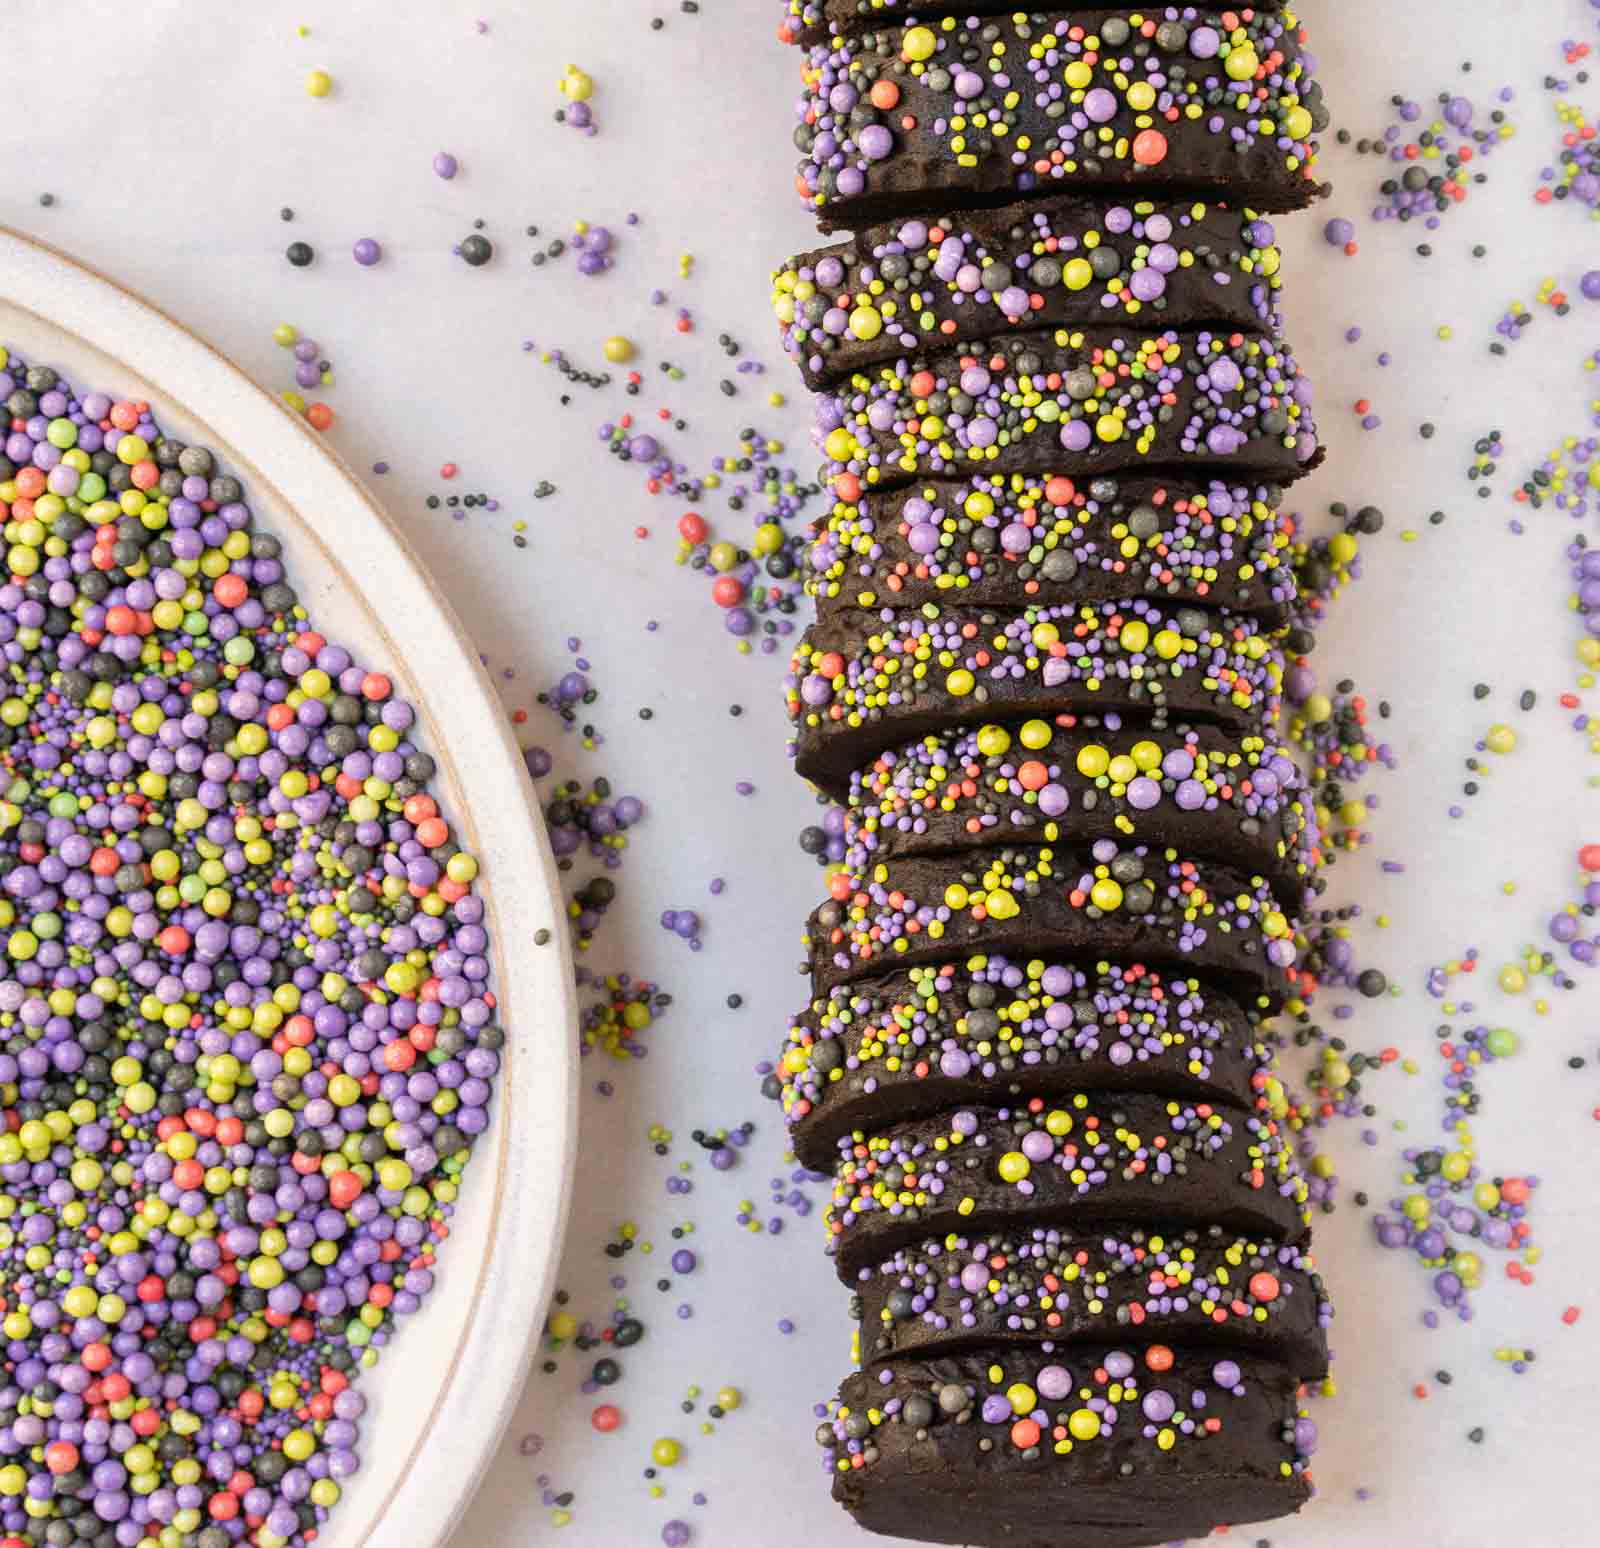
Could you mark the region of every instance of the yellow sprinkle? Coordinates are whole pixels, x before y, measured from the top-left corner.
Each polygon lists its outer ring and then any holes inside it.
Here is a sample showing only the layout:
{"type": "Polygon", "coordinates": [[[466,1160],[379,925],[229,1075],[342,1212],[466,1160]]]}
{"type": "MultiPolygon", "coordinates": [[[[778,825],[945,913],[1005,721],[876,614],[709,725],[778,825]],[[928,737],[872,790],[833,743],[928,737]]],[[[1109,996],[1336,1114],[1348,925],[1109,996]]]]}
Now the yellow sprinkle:
{"type": "Polygon", "coordinates": [[[561,94],[573,101],[586,101],[593,95],[594,83],[591,77],[576,65],[569,64],[565,73],[557,84],[561,94]]]}

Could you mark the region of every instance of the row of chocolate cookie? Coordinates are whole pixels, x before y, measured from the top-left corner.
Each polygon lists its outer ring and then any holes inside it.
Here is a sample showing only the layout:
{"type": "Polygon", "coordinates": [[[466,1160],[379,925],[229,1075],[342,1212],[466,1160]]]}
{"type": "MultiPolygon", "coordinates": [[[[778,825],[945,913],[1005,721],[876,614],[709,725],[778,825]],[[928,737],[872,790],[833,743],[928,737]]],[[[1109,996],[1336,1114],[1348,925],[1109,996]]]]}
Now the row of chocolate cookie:
{"type": "Polygon", "coordinates": [[[797,1158],[829,1176],[828,1249],[855,1299],[858,1363],[816,1431],[837,1497],[869,1529],[932,1540],[1031,1548],[1155,1543],[1298,1509],[1316,1436],[1296,1389],[1327,1370],[1328,1297],[1306,1249],[1310,1202],[1260,1021],[1296,988],[1295,915],[1320,857],[1313,806],[1277,732],[1293,581],[1281,489],[1321,459],[1308,384],[1278,331],[1281,264],[1269,213],[1308,202],[1323,110],[1294,14],[1275,2],[1237,11],[1191,5],[1023,11],[973,0],[788,0],[780,36],[803,45],[798,191],[847,240],[797,256],[773,276],[782,342],[818,399],[816,437],[834,502],[814,533],[808,588],[820,614],[792,657],[788,699],[797,769],[843,807],[844,856],[805,932],[813,997],[791,1021],[768,1090],[782,1102],[797,1158]]]}

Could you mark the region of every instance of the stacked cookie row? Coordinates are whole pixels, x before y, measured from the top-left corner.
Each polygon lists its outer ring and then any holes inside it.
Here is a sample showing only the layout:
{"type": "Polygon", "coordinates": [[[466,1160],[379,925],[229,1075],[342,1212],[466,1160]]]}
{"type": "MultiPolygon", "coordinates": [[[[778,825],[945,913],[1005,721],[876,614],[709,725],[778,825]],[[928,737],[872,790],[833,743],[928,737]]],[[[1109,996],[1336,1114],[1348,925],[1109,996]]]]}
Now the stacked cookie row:
{"type": "Polygon", "coordinates": [[[1291,10],[1178,5],[1023,13],[981,0],[788,0],[781,36],[804,48],[797,187],[824,222],[854,235],[790,260],[773,278],[782,340],[817,397],[817,435],[834,504],[815,534],[808,585],[819,614],[793,656],[788,698],[798,771],[844,808],[845,857],[806,928],[812,997],[789,1027],[776,1080],[798,1159],[833,1178],[828,1244],[859,1317],[857,1364],[817,1431],[838,1499],[869,1529],[922,1539],[1026,1548],[1130,1548],[1287,1513],[1305,1500],[1315,1431],[1297,1401],[1301,1383],[1326,1373],[1329,1306],[1307,1249],[1309,1208],[1260,1025],[1293,990],[1295,916],[1319,858],[1312,803],[1278,730],[1293,579],[1281,489],[1320,458],[1308,386],[1280,335],[1274,213],[1309,202],[1323,109],[1291,10]]]}

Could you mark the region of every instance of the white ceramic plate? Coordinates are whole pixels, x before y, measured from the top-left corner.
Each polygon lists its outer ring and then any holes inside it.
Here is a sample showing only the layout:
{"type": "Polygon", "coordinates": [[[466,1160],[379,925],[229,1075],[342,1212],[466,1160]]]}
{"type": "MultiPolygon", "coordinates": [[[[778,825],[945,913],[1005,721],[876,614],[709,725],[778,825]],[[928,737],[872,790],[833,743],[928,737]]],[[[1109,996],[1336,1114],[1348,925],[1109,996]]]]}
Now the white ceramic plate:
{"type": "Polygon", "coordinates": [[[75,388],[146,398],[165,428],[216,450],[243,482],[256,518],[283,541],[287,571],[319,628],[392,678],[418,711],[423,743],[438,761],[437,795],[467,849],[482,858],[494,984],[508,1037],[488,1134],[474,1154],[425,1309],[407,1321],[361,1386],[370,1403],[359,1447],[362,1462],[319,1540],[320,1548],[429,1548],[448,1537],[517,1403],[556,1270],[575,1150],[575,1003],[560,889],[528,776],[476,650],[402,536],[343,464],[305,424],[212,348],[150,305],[61,254],[0,227],[0,342],[30,362],[55,367],[75,388]],[[553,943],[536,949],[533,934],[551,930],[553,943]]]}

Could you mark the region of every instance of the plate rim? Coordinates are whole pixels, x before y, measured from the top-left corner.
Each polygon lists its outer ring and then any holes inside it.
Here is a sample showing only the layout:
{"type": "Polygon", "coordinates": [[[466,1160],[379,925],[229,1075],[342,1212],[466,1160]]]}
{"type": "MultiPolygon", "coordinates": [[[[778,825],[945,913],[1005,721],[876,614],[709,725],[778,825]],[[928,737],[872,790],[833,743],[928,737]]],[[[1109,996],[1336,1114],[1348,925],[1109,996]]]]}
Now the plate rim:
{"type": "MultiPolygon", "coordinates": [[[[0,224],[0,299],[128,370],[129,376],[153,386],[185,417],[207,428],[255,487],[270,487],[301,533],[352,589],[386,646],[386,669],[407,680],[407,693],[435,732],[429,739],[463,793],[469,785],[441,727],[458,716],[481,719],[491,738],[471,743],[475,776],[492,757],[498,784],[510,783],[518,801],[451,815],[473,835],[473,852],[494,858],[485,890],[495,979],[538,1025],[519,1034],[511,1017],[495,1101],[496,1195],[465,1326],[429,1417],[417,1432],[398,1478],[347,1548],[373,1544],[386,1521],[404,1518],[407,1543],[420,1548],[448,1539],[483,1478],[523,1393],[538,1331],[553,1290],[569,1213],[576,1160],[577,1108],[576,986],[558,875],[531,779],[478,652],[450,602],[431,583],[415,549],[347,462],[298,416],[214,345],[142,295],[53,245],[0,224]],[[332,523],[313,526],[300,512],[327,508],[330,492],[389,547],[413,596],[405,601],[406,632],[429,650],[449,650],[475,690],[469,707],[452,695],[427,695],[365,586],[358,585],[322,535],[332,523]],[[121,311],[133,340],[108,341],[51,315],[45,289],[66,284],[88,305],[74,315],[92,317],[95,303],[121,311]],[[503,924],[508,894],[523,900],[554,931],[553,947],[512,951],[503,924]],[[157,350],[176,353],[186,393],[160,385],[155,372],[123,357],[140,353],[141,336],[157,350]],[[559,1179],[555,1193],[512,1202],[503,1197],[512,1165],[528,1176],[559,1179]],[[440,1468],[413,1465],[440,1436],[448,1438],[448,1475],[462,1480],[455,1491],[438,1488],[440,1468]],[[541,1040],[559,1031],[560,1048],[542,1053],[537,1071],[530,1050],[516,1051],[530,1030],[541,1040]],[[254,411],[259,422],[229,430],[229,418],[254,411]],[[503,1355],[509,1323],[518,1335],[514,1359],[503,1355]],[[191,395],[210,405],[204,412],[191,407],[191,395]],[[490,1279],[498,1283],[490,1316],[490,1279]],[[481,1359],[492,1340],[496,1358],[481,1359]]],[[[346,1544],[338,1507],[321,1535],[331,1548],[346,1544]]]]}

